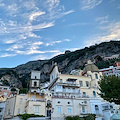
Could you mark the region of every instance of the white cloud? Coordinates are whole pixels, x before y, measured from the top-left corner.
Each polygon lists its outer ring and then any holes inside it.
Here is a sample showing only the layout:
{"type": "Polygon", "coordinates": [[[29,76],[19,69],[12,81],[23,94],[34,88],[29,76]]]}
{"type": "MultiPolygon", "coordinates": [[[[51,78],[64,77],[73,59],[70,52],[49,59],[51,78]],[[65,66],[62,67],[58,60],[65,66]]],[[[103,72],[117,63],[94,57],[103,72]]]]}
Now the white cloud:
{"type": "Polygon", "coordinates": [[[33,45],[42,45],[44,43],[40,41],[37,42],[34,42],[33,45]]]}
{"type": "MultiPolygon", "coordinates": [[[[61,51],[53,50],[47,51],[43,51],[42,45],[45,44],[45,43],[41,42],[42,40],[46,40],[46,38],[42,38],[41,36],[41,32],[43,29],[55,26],[55,24],[56,20],[64,16],[74,12],[74,10],[70,10],[66,11],[64,6],[60,4],[60,0],[47,0],[43,1],[39,0],[38,1],[32,0],[26,0],[12,1],[6,2],[3,0],[4,1],[0,1],[0,6],[2,7],[3,13],[7,13],[4,16],[4,18],[0,18],[0,37],[5,39],[1,41],[7,45],[3,51],[9,53],[4,54],[5,57],[10,56],[8,55],[10,52],[10,55],[28,55],[35,54],[54,53],[58,53],[61,51]],[[39,31],[39,35],[38,32],[35,31],[39,31]]],[[[46,47],[47,46],[53,45],[56,44],[63,42],[69,42],[70,40],[71,39],[67,39],[63,40],[60,40],[48,43],[46,43],[46,47]]]]}
{"type": "Polygon", "coordinates": [[[47,23],[46,22],[36,25],[30,27],[34,30],[38,30],[51,27],[54,26],[54,22],[51,22],[47,23]]]}
{"type": "Polygon", "coordinates": [[[81,3],[81,7],[82,5],[81,9],[83,10],[87,10],[92,9],[96,6],[102,3],[103,0],[82,0],[81,3]]]}
{"type": "Polygon", "coordinates": [[[33,57],[32,56],[31,60],[43,60],[48,59],[48,56],[42,55],[38,55],[33,57]]]}
{"type": "Polygon", "coordinates": [[[46,42],[46,46],[52,46],[57,43],[61,43],[63,41],[60,40],[58,41],[54,41],[47,43],[46,42]]]}
{"type": "Polygon", "coordinates": [[[13,51],[23,48],[24,45],[20,44],[15,44],[13,45],[7,49],[5,50],[8,51],[13,51]]]}
{"type": "Polygon", "coordinates": [[[53,9],[57,8],[59,6],[60,0],[46,0],[45,5],[51,13],[52,10],[53,12],[53,9]]]}
{"type": "Polygon", "coordinates": [[[109,22],[108,19],[108,14],[107,16],[95,18],[97,19],[95,20],[101,24],[108,23],[109,22]]]}
{"type": "Polygon", "coordinates": [[[42,11],[38,12],[35,12],[30,15],[29,20],[31,21],[35,20],[36,17],[40,16],[45,14],[45,12],[40,12],[42,11]]]}
{"type": "Polygon", "coordinates": [[[11,54],[5,53],[1,55],[0,54],[0,58],[7,57],[12,57],[17,55],[15,54],[11,54]]]}
{"type": "Polygon", "coordinates": [[[64,12],[63,15],[67,15],[74,12],[74,10],[69,10],[71,11],[64,12]]]}
{"type": "Polygon", "coordinates": [[[4,40],[4,43],[7,44],[11,44],[16,42],[17,41],[13,39],[11,40],[4,40]]]}
{"type": "Polygon", "coordinates": [[[68,39],[63,40],[69,42],[72,40],[68,39]]]}
{"type": "Polygon", "coordinates": [[[94,37],[87,41],[86,42],[87,47],[88,46],[93,45],[97,43],[99,43],[112,40],[120,40],[120,21],[116,22],[113,22],[105,26],[105,25],[100,27],[100,29],[105,31],[104,34],[101,35],[101,34],[94,37]]]}

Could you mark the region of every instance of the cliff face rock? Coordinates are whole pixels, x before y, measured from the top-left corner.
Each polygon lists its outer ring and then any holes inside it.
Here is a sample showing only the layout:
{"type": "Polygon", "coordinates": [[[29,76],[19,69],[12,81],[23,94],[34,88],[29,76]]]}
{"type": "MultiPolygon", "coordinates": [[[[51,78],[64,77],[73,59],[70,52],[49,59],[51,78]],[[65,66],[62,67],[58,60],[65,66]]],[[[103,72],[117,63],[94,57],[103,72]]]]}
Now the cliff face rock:
{"type": "Polygon", "coordinates": [[[52,66],[52,61],[57,62],[59,69],[59,71],[66,74],[70,72],[71,70],[80,68],[83,69],[84,65],[88,59],[91,59],[93,61],[95,56],[100,55],[98,56],[104,57],[111,56],[115,54],[120,54],[120,42],[118,41],[112,41],[108,42],[105,42],[98,45],[91,46],[88,48],[89,47],[85,47],[84,49],[73,51],[75,52],[70,52],[70,51],[65,54],[59,55],[49,60],[44,60],[32,61],[25,64],[20,65],[14,68],[8,69],[0,69],[0,78],[5,77],[7,75],[9,75],[9,77],[8,81],[14,81],[16,83],[15,86],[23,85],[21,86],[26,87],[26,81],[28,81],[30,80],[30,76],[31,70],[40,70],[41,72],[41,82],[44,82],[49,80],[49,72],[52,66]],[[12,77],[13,75],[15,76],[14,78],[12,77]],[[17,84],[18,82],[19,84],[19,85],[17,84]]]}

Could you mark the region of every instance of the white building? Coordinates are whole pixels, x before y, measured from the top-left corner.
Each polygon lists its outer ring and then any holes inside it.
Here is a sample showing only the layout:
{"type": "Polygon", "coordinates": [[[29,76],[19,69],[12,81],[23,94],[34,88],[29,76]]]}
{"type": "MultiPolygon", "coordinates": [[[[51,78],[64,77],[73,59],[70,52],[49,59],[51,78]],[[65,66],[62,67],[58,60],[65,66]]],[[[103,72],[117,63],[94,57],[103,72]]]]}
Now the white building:
{"type": "MultiPolygon", "coordinates": [[[[98,81],[99,81],[102,74],[94,64],[89,61],[85,68],[84,68],[83,72],[80,70],[75,70],[71,72],[72,73],[68,75],[66,74],[61,74],[58,70],[57,64],[54,64],[50,72],[50,84],[48,88],[51,92],[52,94],[52,120],[56,120],[56,119],[60,120],[64,119],[65,116],[69,116],[69,115],[73,116],[78,115],[82,117],[83,116],[92,113],[91,101],[89,100],[93,100],[97,103],[101,101],[101,105],[103,103],[101,99],[97,93],[101,93],[100,92],[98,88],[98,81]],[[82,75],[83,74],[85,75],[82,75]]],[[[102,120],[99,115],[99,119],[97,120],[102,120]]]]}
{"type": "Polygon", "coordinates": [[[108,68],[101,69],[98,71],[102,72],[102,74],[107,76],[111,75],[120,76],[120,66],[115,66],[117,67],[111,66],[108,68]]]}

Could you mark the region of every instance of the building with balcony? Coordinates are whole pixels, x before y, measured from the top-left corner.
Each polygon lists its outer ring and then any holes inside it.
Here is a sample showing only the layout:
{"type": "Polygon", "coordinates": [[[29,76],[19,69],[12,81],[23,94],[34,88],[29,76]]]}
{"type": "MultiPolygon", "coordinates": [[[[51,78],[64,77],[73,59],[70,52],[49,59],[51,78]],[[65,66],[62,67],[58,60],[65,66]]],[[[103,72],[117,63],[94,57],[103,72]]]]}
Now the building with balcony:
{"type": "Polygon", "coordinates": [[[18,95],[11,97],[6,100],[6,104],[5,108],[4,117],[5,119],[10,118],[12,118],[20,114],[24,114],[25,113],[30,114],[34,114],[46,116],[46,103],[44,97],[43,99],[43,95],[41,98],[41,95],[37,96],[39,95],[31,94],[21,94],[19,95],[18,95]]]}
{"type": "Polygon", "coordinates": [[[93,98],[96,102],[101,100],[101,99],[97,93],[100,93],[97,82],[100,80],[100,76],[102,76],[101,72],[99,72],[99,69],[89,61],[89,62],[86,66],[83,71],[79,70],[75,70],[73,71],[69,74],[62,74],[59,72],[57,64],[55,63],[52,68],[50,72],[50,84],[48,87],[49,90],[52,94],[52,115],[51,113],[52,120],[56,119],[60,119],[70,115],[72,116],[76,115],[83,116],[91,113],[91,107],[90,102],[91,98],[93,101],[93,98]]]}
{"type": "Polygon", "coordinates": [[[102,72],[103,75],[108,76],[112,75],[119,76],[120,76],[120,66],[115,66],[117,67],[111,66],[108,68],[101,69],[98,71],[102,72]]]}

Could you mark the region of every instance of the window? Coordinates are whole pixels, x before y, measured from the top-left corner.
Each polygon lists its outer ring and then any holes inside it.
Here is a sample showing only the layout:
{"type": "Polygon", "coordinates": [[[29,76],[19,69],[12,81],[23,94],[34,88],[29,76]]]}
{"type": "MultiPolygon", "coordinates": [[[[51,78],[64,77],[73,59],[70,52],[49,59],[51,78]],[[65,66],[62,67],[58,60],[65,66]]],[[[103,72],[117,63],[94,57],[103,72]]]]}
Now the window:
{"type": "Polygon", "coordinates": [[[60,103],[60,101],[57,102],[60,103]]]}
{"type": "Polygon", "coordinates": [[[22,98],[20,98],[20,105],[22,102],[22,98]]]}
{"type": "Polygon", "coordinates": [[[60,79],[61,84],[62,83],[62,79],[60,79]]]}
{"type": "Polygon", "coordinates": [[[89,83],[90,82],[86,81],[86,87],[89,87],[89,83]]]}
{"type": "Polygon", "coordinates": [[[96,97],[96,93],[97,92],[93,91],[93,96],[96,97]]]}
{"type": "Polygon", "coordinates": [[[83,84],[81,80],[80,83],[80,87],[84,85],[83,84]]]}
{"type": "Polygon", "coordinates": [[[4,92],[4,95],[7,95],[7,92],[4,92]]]}
{"type": "Polygon", "coordinates": [[[35,80],[34,84],[35,88],[37,86],[37,82],[35,80]]]}
{"type": "Polygon", "coordinates": [[[86,92],[83,92],[83,96],[85,97],[86,96],[86,92]]]}
{"type": "Polygon", "coordinates": [[[57,89],[62,89],[62,86],[58,85],[57,84],[57,89]]]}
{"type": "Polygon", "coordinates": [[[96,74],[95,73],[95,78],[98,79],[98,75],[96,74]]]}
{"type": "Polygon", "coordinates": [[[18,109],[18,114],[20,114],[20,109],[18,109]]]}
{"type": "Polygon", "coordinates": [[[61,114],[62,112],[62,107],[58,106],[60,107],[57,107],[57,113],[61,114]]]}
{"type": "Polygon", "coordinates": [[[73,93],[75,93],[75,88],[73,88],[73,93]]]}
{"type": "Polygon", "coordinates": [[[67,113],[72,114],[72,107],[68,107],[67,109],[67,113]]]}
{"type": "Polygon", "coordinates": [[[37,76],[35,76],[35,79],[37,79],[37,76]]]}
{"type": "Polygon", "coordinates": [[[40,112],[40,106],[36,105],[34,107],[34,112],[35,114],[39,114],[40,112]]]}
{"type": "Polygon", "coordinates": [[[82,112],[85,113],[85,106],[82,106],[82,112]]]}
{"type": "Polygon", "coordinates": [[[10,115],[10,109],[8,109],[7,114],[10,115]]]}
{"type": "Polygon", "coordinates": [[[67,103],[70,104],[70,102],[67,103]]]}
{"type": "Polygon", "coordinates": [[[99,109],[98,105],[95,105],[95,110],[99,110],[99,109]]]}

